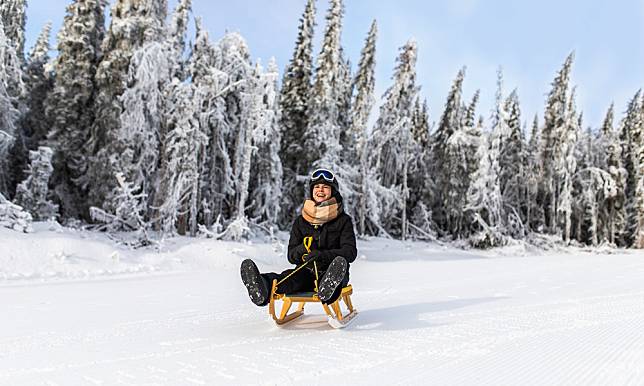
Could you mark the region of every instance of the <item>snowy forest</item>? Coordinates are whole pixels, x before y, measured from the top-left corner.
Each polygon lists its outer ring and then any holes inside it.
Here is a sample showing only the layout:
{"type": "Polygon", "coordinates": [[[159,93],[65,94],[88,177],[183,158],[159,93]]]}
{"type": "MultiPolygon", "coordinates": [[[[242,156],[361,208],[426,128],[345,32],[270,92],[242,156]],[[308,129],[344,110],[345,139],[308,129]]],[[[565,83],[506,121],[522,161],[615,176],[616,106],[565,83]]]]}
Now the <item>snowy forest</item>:
{"type": "Polygon", "coordinates": [[[289,229],[304,199],[310,171],[321,166],[336,172],[347,212],[353,217],[358,235],[420,240],[456,240],[475,248],[494,247],[544,234],[557,236],[565,243],[644,248],[644,95],[637,90],[627,107],[615,107],[607,99],[607,111],[601,128],[585,126],[570,78],[574,63],[574,52],[553,68],[553,78],[545,101],[544,116],[522,117],[518,91],[504,89],[503,74],[499,69],[493,112],[477,111],[479,92],[463,96],[466,68],[457,69],[442,112],[430,112],[416,79],[417,44],[412,38],[400,47],[385,95],[374,95],[377,22],[373,21],[356,66],[351,63],[341,45],[343,0],[331,0],[321,32],[315,26],[316,0],[308,0],[300,20],[291,59],[281,70],[274,60],[263,63],[254,59],[244,37],[232,31],[214,41],[191,11],[191,0],[182,0],[170,13],[166,0],[116,0],[106,21],[106,0],[71,0],[54,48],[49,46],[51,25],[45,25],[35,45],[25,54],[26,0],[2,0],[0,4],[0,224],[18,231],[29,231],[31,222],[55,219],[62,224],[135,235],[140,246],[174,234],[238,240],[256,234],[289,229]],[[313,55],[314,32],[323,33],[320,51],[313,55]],[[195,36],[187,38],[190,23],[195,25],[195,36]]]}

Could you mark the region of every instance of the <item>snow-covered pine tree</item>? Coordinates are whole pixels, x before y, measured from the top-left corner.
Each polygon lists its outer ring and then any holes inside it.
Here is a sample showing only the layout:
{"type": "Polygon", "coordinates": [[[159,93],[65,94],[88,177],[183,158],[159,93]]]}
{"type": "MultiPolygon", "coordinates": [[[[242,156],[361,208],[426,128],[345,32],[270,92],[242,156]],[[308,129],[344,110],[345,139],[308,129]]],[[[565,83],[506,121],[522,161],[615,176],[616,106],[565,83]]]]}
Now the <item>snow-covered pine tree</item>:
{"type": "Polygon", "coordinates": [[[426,98],[421,105],[420,102],[420,98],[417,98],[414,107],[412,118],[412,134],[415,140],[421,147],[422,151],[428,151],[429,143],[429,135],[430,127],[428,107],[426,98]]]}
{"type": "Polygon", "coordinates": [[[450,163],[448,151],[450,138],[454,133],[460,129],[461,123],[461,110],[462,86],[465,74],[465,67],[458,72],[447,98],[446,104],[436,130],[431,137],[430,167],[433,185],[430,185],[432,199],[431,208],[439,233],[447,235],[453,227],[449,215],[462,214],[462,206],[458,207],[452,207],[447,204],[449,194],[452,189],[449,167],[450,163]]]}
{"type": "Polygon", "coordinates": [[[171,53],[174,57],[174,63],[175,67],[173,71],[173,76],[179,79],[186,79],[187,75],[187,68],[188,64],[184,57],[186,50],[186,33],[188,28],[188,24],[190,20],[190,14],[192,11],[192,0],[180,0],[174,10],[166,32],[169,43],[171,53]]]}
{"type": "Polygon", "coordinates": [[[571,237],[581,242],[596,246],[598,242],[598,212],[600,203],[596,193],[597,191],[594,183],[596,179],[593,172],[600,169],[595,168],[592,155],[593,137],[589,126],[585,132],[581,132],[578,140],[576,144],[575,155],[578,171],[573,178],[573,190],[572,195],[574,198],[572,206],[572,224],[573,232],[571,237]]]}
{"type": "Polygon", "coordinates": [[[246,204],[249,197],[252,157],[253,152],[256,151],[255,138],[261,139],[269,131],[274,118],[272,110],[267,111],[264,100],[268,96],[261,92],[264,87],[262,77],[263,69],[258,62],[252,71],[248,72],[242,91],[239,95],[240,123],[236,145],[235,160],[235,170],[236,174],[235,187],[236,193],[235,197],[234,218],[233,222],[229,224],[224,237],[228,239],[238,240],[247,234],[250,226],[246,212],[246,204]]]}
{"type": "MultiPolygon", "coordinates": [[[[183,65],[184,42],[191,2],[187,0],[183,0],[178,3],[168,28],[156,38],[147,42],[135,52],[130,61],[128,77],[128,85],[121,97],[123,108],[120,118],[119,132],[113,145],[117,151],[118,169],[123,173],[126,180],[136,187],[140,187],[147,197],[158,202],[155,195],[158,186],[157,167],[167,148],[161,145],[168,132],[167,126],[182,118],[174,115],[185,111],[176,109],[184,103],[176,101],[174,93],[178,92],[178,99],[186,98],[186,93],[178,90],[178,84],[184,81],[183,65]]],[[[164,200],[168,198],[163,194],[159,199],[164,200]]],[[[185,220],[182,225],[185,234],[185,220]]],[[[191,131],[187,127],[180,130],[191,131]]],[[[191,96],[192,92],[188,90],[187,95],[191,96]]],[[[162,178],[164,182],[169,178],[162,178]]]]}
{"type": "Polygon", "coordinates": [[[24,93],[24,85],[22,82],[22,77],[21,62],[12,43],[7,37],[4,32],[2,17],[0,19],[0,194],[9,197],[8,193],[10,182],[8,153],[12,146],[14,141],[20,115],[19,105],[20,99],[24,93]]]}
{"type": "Polygon", "coordinates": [[[600,236],[602,242],[607,242],[613,245],[623,245],[622,241],[625,224],[625,199],[626,171],[622,165],[622,150],[617,134],[613,127],[614,115],[614,106],[612,103],[606,114],[600,133],[600,157],[604,157],[600,164],[605,171],[609,174],[615,184],[615,194],[611,196],[607,196],[600,209],[600,236]]]}
{"type": "Polygon", "coordinates": [[[545,120],[541,135],[541,160],[543,167],[543,176],[540,189],[541,204],[544,209],[545,230],[551,233],[556,233],[558,222],[557,217],[560,212],[558,205],[560,201],[561,187],[565,185],[559,178],[560,172],[565,165],[565,155],[563,149],[563,140],[566,136],[570,117],[567,108],[569,104],[569,79],[574,56],[572,52],[566,59],[562,67],[552,83],[552,88],[548,95],[545,111],[545,120]]]}
{"type": "Polygon", "coordinates": [[[476,110],[480,95],[480,90],[477,90],[472,97],[472,98],[463,115],[464,121],[462,125],[465,135],[466,142],[465,143],[466,148],[465,150],[466,170],[465,175],[468,177],[466,186],[470,185],[475,172],[478,170],[480,160],[477,154],[481,139],[483,126],[484,122],[482,117],[479,117],[478,122],[476,119],[476,110]]]}
{"type": "Polygon", "coordinates": [[[92,106],[97,89],[94,79],[101,54],[101,45],[105,33],[104,16],[105,1],[101,0],[76,0],[68,5],[62,27],[58,34],[58,54],[54,62],[55,79],[53,89],[46,100],[46,115],[52,126],[47,140],[54,151],[53,163],[54,169],[51,183],[54,187],[54,193],[60,205],[62,218],[83,218],[90,220],[86,200],[81,199],[85,194],[78,181],[87,171],[88,165],[87,155],[84,149],[94,117],[92,106]]]}
{"type": "Polygon", "coordinates": [[[523,132],[521,125],[521,121],[519,101],[516,89],[506,99],[504,108],[507,121],[508,135],[504,140],[499,156],[499,184],[502,197],[502,213],[508,234],[515,238],[523,238],[526,232],[527,194],[527,188],[525,170],[525,156],[523,132]]]}
{"type": "Polygon", "coordinates": [[[557,212],[557,223],[561,232],[564,241],[568,242],[571,238],[572,227],[573,183],[574,176],[577,168],[577,161],[575,155],[575,149],[580,130],[580,116],[576,113],[575,98],[575,88],[573,87],[566,102],[564,122],[562,130],[560,133],[560,157],[556,158],[555,169],[557,180],[560,184],[557,188],[558,193],[557,212]]]}
{"type": "Polygon", "coordinates": [[[23,79],[24,79],[27,96],[27,114],[22,120],[23,132],[29,140],[27,142],[27,149],[32,150],[37,149],[40,143],[45,140],[49,131],[51,126],[48,117],[45,116],[45,100],[52,88],[53,84],[53,77],[49,54],[50,48],[49,42],[52,23],[48,22],[43,27],[34,46],[29,53],[23,79]]]}
{"type": "Polygon", "coordinates": [[[375,82],[375,55],[377,32],[377,22],[373,20],[362,51],[354,81],[355,94],[352,102],[350,135],[354,137],[355,146],[352,154],[347,155],[358,161],[356,166],[358,178],[356,185],[358,193],[355,213],[358,221],[358,233],[362,235],[366,234],[367,203],[369,192],[370,174],[374,173],[370,169],[367,125],[371,111],[375,102],[374,94],[375,82]]]}
{"type": "Polygon", "coordinates": [[[305,190],[302,183],[298,181],[298,177],[306,174],[310,167],[305,153],[303,139],[309,120],[309,100],[311,93],[311,84],[313,61],[312,52],[315,21],[315,0],[308,0],[298,28],[298,34],[293,55],[284,73],[279,98],[280,117],[279,124],[282,134],[280,148],[280,157],[283,163],[284,183],[283,183],[281,221],[281,225],[290,225],[296,212],[296,208],[302,203],[305,190]]]}
{"type": "Polygon", "coordinates": [[[503,83],[502,72],[499,68],[497,75],[497,87],[495,104],[491,117],[491,131],[488,137],[482,139],[479,148],[479,156],[480,162],[479,167],[472,177],[472,182],[468,188],[466,210],[474,233],[469,241],[476,247],[491,247],[503,244],[506,231],[506,219],[504,215],[503,199],[501,190],[500,179],[502,169],[500,165],[501,156],[510,136],[509,118],[503,96],[503,83]]]}
{"type": "Polygon", "coordinates": [[[412,119],[414,104],[420,87],[416,84],[416,72],[417,46],[415,40],[409,40],[400,50],[393,76],[393,85],[388,88],[383,96],[384,102],[380,109],[379,117],[374,127],[374,137],[379,139],[371,149],[371,156],[375,161],[375,168],[378,174],[378,181],[384,188],[399,187],[401,194],[398,200],[400,215],[400,221],[391,221],[395,215],[397,211],[392,212],[385,223],[384,219],[379,220],[389,226],[389,230],[400,234],[403,240],[407,238],[408,227],[409,193],[408,177],[412,170],[412,161],[415,157],[418,146],[412,134],[412,119]]]}
{"type": "Polygon", "coordinates": [[[254,98],[261,98],[256,125],[252,135],[255,149],[252,158],[250,188],[250,196],[251,206],[249,214],[254,221],[265,224],[267,228],[277,229],[278,222],[282,204],[282,191],[283,169],[279,154],[280,139],[282,134],[278,125],[279,115],[277,88],[278,68],[273,57],[269,63],[266,71],[258,74],[257,88],[254,93],[254,98]]]}
{"type": "MultiPolygon", "coordinates": [[[[154,70],[143,67],[145,72],[152,71],[156,72],[158,77],[152,80],[145,76],[140,80],[142,90],[147,88],[157,96],[147,99],[148,104],[132,110],[135,121],[137,116],[148,117],[150,110],[156,110],[160,116],[156,119],[147,121],[148,126],[144,130],[139,129],[140,133],[151,139],[152,144],[147,145],[148,160],[151,164],[142,180],[158,179],[158,184],[148,186],[149,194],[153,196],[152,219],[154,226],[165,234],[185,234],[189,231],[192,236],[196,235],[197,227],[200,172],[200,161],[206,141],[206,137],[200,126],[198,110],[202,105],[194,83],[185,82],[187,76],[183,56],[185,49],[185,37],[192,0],[181,0],[175,9],[164,40],[147,43],[140,51],[149,53],[158,50],[157,54],[152,55],[150,62],[158,67],[154,70]],[[160,169],[155,172],[157,161],[160,169]],[[152,138],[159,138],[159,142],[153,141],[152,138]]],[[[137,140],[127,147],[137,150],[137,140]]],[[[127,97],[132,89],[128,89],[122,97],[127,97]]],[[[128,117],[128,107],[122,116],[128,117]]],[[[131,61],[136,62],[136,54],[131,61]]],[[[123,122],[123,127],[131,126],[123,122]]],[[[144,154],[140,151],[133,154],[144,154]]]]}
{"type": "Polygon", "coordinates": [[[231,69],[222,67],[221,49],[219,45],[213,46],[209,40],[208,33],[203,29],[200,19],[196,18],[196,36],[190,61],[190,74],[196,89],[196,99],[201,100],[201,107],[198,111],[200,129],[208,139],[208,143],[200,155],[200,198],[198,202],[201,222],[208,230],[215,224],[220,224],[219,218],[229,215],[227,202],[234,193],[233,186],[233,173],[230,152],[231,145],[228,139],[230,128],[226,115],[226,93],[239,85],[231,82],[228,73],[231,69]]]}
{"type": "Polygon", "coordinates": [[[24,74],[24,80],[26,95],[25,107],[26,111],[19,123],[19,129],[16,135],[16,140],[10,152],[10,168],[11,178],[9,190],[13,191],[18,184],[25,179],[25,171],[29,162],[29,151],[37,149],[46,138],[51,126],[49,120],[45,114],[45,100],[53,86],[53,77],[49,62],[49,40],[52,22],[48,22],[43,28],[34,46],[29,53],[24,74]]]}
{"type": "MultiPolygon", "coordinates": [[[[346,158],[346,150],[355,148],[355,137],[350,133],[351,127],[351,106],[354,90],[354,86],[350,60],[345,57],[344,49],[340,46],[340,61],[337,84],[340,88],[337,99],[338,111],[339,141],[340,145],[343,150],[343,158],[346,158]]],[[[353,154],[353,151],[348,152],[353,154]]]]}
{"type": "MultiPolygon", "coordinates": [[[[307,164],[309,168],[324,157],[330,160],[339,159],[340,146],[339,141],[340,128],[339,117],[339,100],[343,97],[341,93],[343,89],[340,84],[341,80],[340,75],[342,63],[341,54],[341,45],[340,41],[342,24],[343,6],[342,0],[331,0],[329,9],[326,18],[327,22],[321,50],[318,56],[314,83],[310,94],[308,110],[309,122],[304,138],[304,146],[307,164]]],[[[324,165],[328,167],[333,165],[324,165]]]]}
{"type": "Polygon", "coordinates": [[[50,147],[43,147],[30,151],[29,155],[30,161],[29,169],[27,173],[27,178],[17,186],[15,202],[26,210],[30,212],[35,220],[47,220],[57,216],[58,207],[49,200],[49,191],[48,187],[49,179],[53,170],[51,163],[53,152],[50,147]]]}
{"type": "MultiPolygon", "coordinates": [[[[216,63],[217,67],[226,74],[226,84],[227,90],[224,95],[225,105],[224,121],[227,126],[225,135],[226,151],[231,161],[231,195],[221,197],[224,208],[220,213],[225,220],[242,219],[245,212],[245,204],[248,197],[248,167],[252,150],[252,129],[249,125],[250,113],[255,107],[247,102],[252,99],[248,96],[254,91],[256,72],[250,62],[250,52],[244,38],[239,33],[227,33],[218,43],[219,56],[216,63]]],[[[236,234],[240,236],[245,232],[246,224],[244,223],[236,234]]],[[[214,179],[214,184],[219,184],[222,180],[214,179]]]]}
{"type": "MultiPolygon", "coordinates": [[[[450,188],[445,193],[445,203],[447,220],[447,232],[454,238],[459,238],[467,235],[468,225],[465,215],[465,207],[467,203],[467,193],[472,181],[470,179],[476,176],[471,174],[469,170],[470,164],[469,160],[472,155],[470,151],[474,144],[481,141],[480,136],[475,138],[468,133],[462,128],[458,128],[448,139],[445,152],[447,159],[446,165],[449,169],[448,178],[450,188]],[[478,139],[478,142],[473,140],[478,139]]],[[[475,153],[477,160],[481,155],[480,150],[475,153]]]]}
{"type": "Polygon", "coordinates": [[[0,18],[4,28],[4,32],[7,38],[13,47],[21,63],[24,59],[25,32],[26,16],[26,9],[27,5],[26,0],[3,0],[0,4],[0,18]]]}
{"type": "MultiPolygon", "coordinates": [[[[3,58],[4,65],[11,71],[16,71],[20,72],[25,63],[25,55],[24,51],[25,39],[26,10],[27,6],[26,0],[4,0],[0,2],[0,22],[2,24],[7,41],[6,42],[11,53],[5,54],[3,58]]],[[[7,78],[5,86],[9,95],[14,98],[13,106],[19,110],[21,114],[25,112],[25,108],[24,104],[26,97],[22,76],[20,73],[20,76],[7,78]]]]}
{"type": "Polygon", "coordinates": [[[197,109],[201,106],[199,100],[195,98],[195,88],[192,84],[182,82],[174,77],[164,111],[165,124],[168,130],[164,137],[163,150],[159,175],[160,181],[155,201],[155,216],[152,220],[164,234],[172,234],[176,231],[180,234],[186,234],[189,229],[191,236],[197,235],[197,203],[199,192],[199,157],[206,142],[207,138],[200,129],[197,109]]]}
{"type": "Polygon", "coordinates": [[[91,160],[88,171],[82,182],[89,190],[88,198],[91,205],[104,205],[113,211],[109,197],[116,185],[115,174],[121,172],[115,155],[119,153],[119,136],[121,132],[121,114],[123,110],[123,103],[121,96],[128,86],[127,82],[131,59],[135,52],[148,42],[159,39],[163,34],[167,8],[167,0],[117,0],[111,11],[111,24],[102,45],[103,56],[97,70],[95,79],[98,90],[94,103],[95,118],[92,125],[87,148],[91,160]]]}
{"type": "Polygon", "coordinates": [[[637,152],[643,141],[642,133],[643,127],[643,123],[641,111],[642,107],[640,99],[641,94],[641,90],[638,90],[634,97],[630,101],[627,108],[626,114],[621,123],[621,131],[620,138],[622,146],[622,155],[623,165],[627,173],[625,189],[625,195],[626,223],[625,228],[624,241],[627,246],[632,246],[635,240],[635,234],[637,226],[637,210],[636,195],[637,183],[639,179],[639,163],[637,157],[637,152]]]}
{"type": "Polygon", "coordinates": [[[426,99],[420,105],[420,96],[415,101],[414,110],[412,117],[412,135],[415,141],[418,145],[418,152],[415,158],[412,160],[415,164],[409,178],[410,194],[411,216],[411,228],[415,237],[426,239],[435,239],[435,233],[430,206],[429,205],[431,198],[427,186],[427,182],[430,178],[429,162],[430,152],[430,143],[429,138],[430,126],[428,108],[426,99]]]}
{"type": "Polygon", "coordinates": [[[543,230],[544,222],[543,206],[539,204],[538,200],[539,188],[542,177],[542,166],[539,155],[539,145],[541,142],[539,127],[538,116],[535,114],[533,121],[530,138],[526,150],[526,168],[527,202],[526,225],[529,231],[535,231],[540,232],[543,230]]]}
{"type": "Polygon", "coordinates": [[[635,212],[636,220],[635,222],[636,226],[633,236],[634,240],[633,245],[636,248],[640,249],[644,248],[644,132],[644,98],[643,96],[639,103],[640,104],[639,115],[639,133],[633,133],[632,138],[634,144],[639,143],[638,147],[634,147],[634,156],[633,160],[636,171],[637,178],[635,191],[634,204],[636,208],[635,212]]]}

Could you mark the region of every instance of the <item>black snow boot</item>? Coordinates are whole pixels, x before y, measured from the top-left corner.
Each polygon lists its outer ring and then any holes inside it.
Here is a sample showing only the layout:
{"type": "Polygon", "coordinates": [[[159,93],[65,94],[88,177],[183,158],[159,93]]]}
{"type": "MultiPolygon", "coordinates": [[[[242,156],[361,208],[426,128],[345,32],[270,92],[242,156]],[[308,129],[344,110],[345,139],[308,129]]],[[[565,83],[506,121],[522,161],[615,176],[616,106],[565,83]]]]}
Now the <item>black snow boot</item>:
{"type": "Polygon", "coordinates": [[[242,280],[247,289],[250,298],[253,303],[259,306],[263,306],[267,304],[269,295],[269,291],[267,283],[261,275],[257,267],[253,261],[248,258],[241,263],[240,271],[242,280]]]}
{"type": "Polygon", "coordinates": [[[345,258],[341,256],[337,256],[330,264],[323,277],[322,277],[318,286],[318,295],[321,302],[327,304],[333,298],[346,275],[348,267],[348,264],[345,258]]]}

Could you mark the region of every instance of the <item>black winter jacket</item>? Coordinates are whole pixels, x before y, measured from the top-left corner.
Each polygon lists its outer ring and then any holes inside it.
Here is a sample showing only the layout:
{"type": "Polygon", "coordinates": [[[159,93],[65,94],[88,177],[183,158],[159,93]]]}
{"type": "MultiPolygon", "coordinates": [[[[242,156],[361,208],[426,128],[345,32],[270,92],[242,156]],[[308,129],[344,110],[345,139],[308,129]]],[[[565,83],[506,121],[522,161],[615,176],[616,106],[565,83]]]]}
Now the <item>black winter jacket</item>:
{"type": "Polygon", "coordinates": [[[290,235],[288,250],[288,260],[293,264],[299,265],[303,262],[302,255],[306,253],[303,243],[304,238],[311,235],[313,238],[311,249],[320,251],[321,255],[317,260],[319,269],[324,271],[336,256],[343,256],[349,264],[355,260],[357,255],[356,242],[352,219],[348,214],[342,212],[338,217],[320,226],[315,227],[306,221],[301,215],[297,217],[293,224],[290,235]]]}

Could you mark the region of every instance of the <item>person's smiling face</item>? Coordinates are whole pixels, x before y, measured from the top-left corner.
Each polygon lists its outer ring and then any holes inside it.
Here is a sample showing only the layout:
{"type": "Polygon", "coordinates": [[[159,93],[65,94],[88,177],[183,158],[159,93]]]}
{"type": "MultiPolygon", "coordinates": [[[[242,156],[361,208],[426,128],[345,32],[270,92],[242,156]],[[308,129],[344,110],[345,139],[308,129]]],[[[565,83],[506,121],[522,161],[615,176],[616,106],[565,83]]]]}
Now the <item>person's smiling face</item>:
{"type": "Polygon", "coordinates": [[[317,203],[321,203],[331,198],[332,190],[331,186],[328,185],[323,183],[319,183],[314,185],[313,190],[313,200],[317,203]]]}

